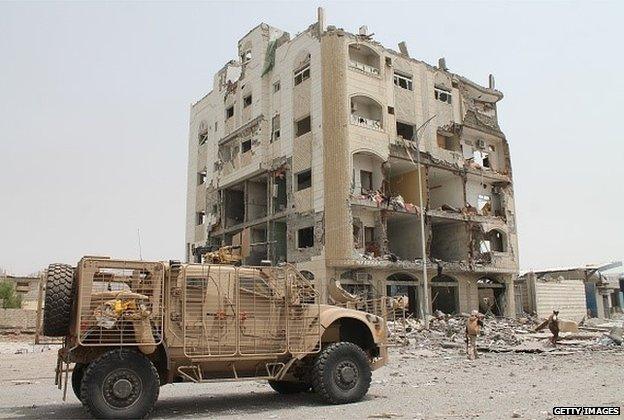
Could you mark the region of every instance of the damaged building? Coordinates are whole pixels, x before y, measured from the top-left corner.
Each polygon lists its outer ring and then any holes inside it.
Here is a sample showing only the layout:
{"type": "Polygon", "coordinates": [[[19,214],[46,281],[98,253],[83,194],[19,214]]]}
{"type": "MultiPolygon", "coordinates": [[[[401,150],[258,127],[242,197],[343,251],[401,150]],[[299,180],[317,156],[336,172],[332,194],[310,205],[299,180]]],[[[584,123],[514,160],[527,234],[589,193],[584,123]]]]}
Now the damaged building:
{"type": "Polygon", "coordinates": [[[508,143],[498,124],[497,104],[503,97],[491,76],[484,87],[450,71],[443,58],[434,66],[411,57],[405,43],[400,43],[398,52],[383,46],[362,26],[356,34],[325,25],[324,10],[319,9],[317,22],[295,36],[262,23],[238,41],[237,59],[228,62],[215,76],[212,91],[191,107],[190,123],[186,237],[186,260],[199,262],[209,247],[231,245],[240,249],[244,264],[258,264],[265,260],[294,263],[313,282],[323,300],[328,300],[328,283],[337,280],[348,291],[366,298],[401,295],[408,297],[410,313],[419,314],[426,270],[429,295],[428,310],[456,313],[478,309],[498,315],[514,315],[514,281],[519,273],[512,175],[508,143]]]}
{"type": "Polygon", "coordinates": [[[606,273],[622,266],[622,261],[615,261],[604,264],[591,264],[579,266],[546,269],[527,272],[518,277],[515,285],[516,311],[518,315],[529,314],[535,314],[542,318],[547,317],[553,309],[557,309],[562,317],[578,322],[585,318],[597,317],[602,318],[610,318],[615,314],[624,312],[624,276],[620,273],[606,273]]]}

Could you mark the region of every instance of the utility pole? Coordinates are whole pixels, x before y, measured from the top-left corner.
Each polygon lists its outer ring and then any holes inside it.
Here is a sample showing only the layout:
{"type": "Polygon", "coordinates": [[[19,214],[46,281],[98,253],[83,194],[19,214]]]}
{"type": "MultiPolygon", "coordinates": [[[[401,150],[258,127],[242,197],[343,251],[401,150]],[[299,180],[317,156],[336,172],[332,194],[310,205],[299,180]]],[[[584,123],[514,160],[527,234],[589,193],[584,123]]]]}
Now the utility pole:
{"type": "Polygon", "coordinates": [[[426,212],[423,200],[422,180],[421,175],[420,150],[418,135],[416,135],[417,159],[416,158],[419,190],[419,206],[421,210],[420,220],[421,236],[422,266],[422,275],[423,279],[422,286],[422,290],[421,315],[427,329],[428,328],[427,317],[429,312],[428,307],[429,295],[427,271],[426,237],[425,230],[425,222],[426,212]]]}
{"type": "Polygon", "coordinates": [[[426,328],[428,329],[427,317],[429,313],[428,303],[429,299],[429,293],[427,271],[426,237],[425,228],[425,223],[426,211],[423,198],[421,171],[420,146],[420,132],[426,125],[436,117],[436,114],[426,121],[413,132],[411,140],[415,142],[416,146],[416,162],[414,162],[410,151],[404,141],[404,145],[409,158],[417,167],[418,182],[419,190],[419,205],[421,213],[420,218],[421,241],[422,263],[422,275],[423,279],[422,286],[422,290],[420,294],[420,312],[426,328]]]}

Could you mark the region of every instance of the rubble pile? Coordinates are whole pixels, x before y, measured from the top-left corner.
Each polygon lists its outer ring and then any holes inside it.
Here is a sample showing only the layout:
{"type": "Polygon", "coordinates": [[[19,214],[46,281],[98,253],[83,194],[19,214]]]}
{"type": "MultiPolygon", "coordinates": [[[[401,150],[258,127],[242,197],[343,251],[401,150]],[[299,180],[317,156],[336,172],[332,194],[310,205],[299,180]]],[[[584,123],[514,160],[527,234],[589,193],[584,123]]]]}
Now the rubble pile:
{"type": "MultiPolygon", "coordinates": [[[[537,317],[528,316],[514,319],[504,318],[486,317],[480,335],[477,340],[479,352],[511,352],[568,354],[574,352],[613,349],[624,349],[623,338],[624,320],[604,320],[592,319],[586,320],[573,332],[560,332],[556,347],[550,341],[552,335],[548,330],[537,332],[536,327],[542,322],[537,317]]],[[[438,353],[449,353],[463,352],[465,348],[465,325],[469,314],[447,315],[438,311],[430,318],[428,330],[422,320],[409,317],[388,322],[390,342],[411,349],[432,351],[438,353]]]]}

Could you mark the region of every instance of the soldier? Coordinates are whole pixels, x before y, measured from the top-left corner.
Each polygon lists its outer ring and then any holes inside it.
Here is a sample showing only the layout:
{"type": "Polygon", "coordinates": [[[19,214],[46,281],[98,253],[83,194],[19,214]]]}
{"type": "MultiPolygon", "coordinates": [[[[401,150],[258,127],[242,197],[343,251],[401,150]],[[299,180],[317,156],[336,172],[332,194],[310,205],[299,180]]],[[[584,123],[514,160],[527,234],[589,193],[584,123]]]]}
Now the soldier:
{"type": "Polygon", "coordinates": [[[466,323],[466,348],[468,359],[473,360],[478,357],[477,353],[476,342],[477,335],[480,333],[480,329],[483,325],[483,315],[476,310],[472,310],[471,314],[466,323]]]}
{"type": "Polygon", "coordinates": [[[551,338],[551,342],[555,347],[558,338],[559,332],[559,322],[558,318],[559,310],[553,310],[553,313],[541,324],[534,331],[539,331],[543,329],[547,326],[553,335],[551,338]]]}

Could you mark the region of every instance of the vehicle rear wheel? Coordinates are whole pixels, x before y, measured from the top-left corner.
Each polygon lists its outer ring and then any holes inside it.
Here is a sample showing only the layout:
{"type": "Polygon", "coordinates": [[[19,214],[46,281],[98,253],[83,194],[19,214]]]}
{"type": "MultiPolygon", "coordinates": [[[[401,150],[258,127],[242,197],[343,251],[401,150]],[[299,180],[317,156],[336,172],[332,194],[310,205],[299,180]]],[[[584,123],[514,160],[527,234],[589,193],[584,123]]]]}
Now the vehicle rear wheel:
{"type": "Polygon", "coordinates": [[[315,391],[327,402],[333,404],[341,404],[355,402],[361,400],[367,392],[370,386],[372,374],[368,358],[365,352],[358,345],[348,342],[331,343],[318,354],[314,362],[312,373],[312,384],[315,391]]]}
{"type": "Polygon", "coordinates": [[[85,371],[81,386],[81,400],[91,415],[97,418],[144,418],[151,412],[158,397],[159,391],[159,377],[156,369],[149,359],[134,351],[123,349],[115,349],[103,354],[100,358],[89,364],[85,371]]]}
{"type": "Polygon", "coordinates": [[[84,374],[85,369],[87,365],[82,363],[76,363],[74,367],[72,372],[71,383],[73,391],[78,400],[81,400],[81,384],[84,374]]]}
{"type": "Polygon", "coordinates": [[[47,270],[45,298],[45,303],[43,317],[43,335],[51,337],[67,336],[69,330],[73,297],[74,275],[74,268],[66,264],[50,264],[47,270]]]}
{"type": "Polygon", "coordinates": [[[302,382],[278,381],[268,380],[268,382],[272,389],[281,394],[294,394],[309,391],[312,385],[302,382]]]}

